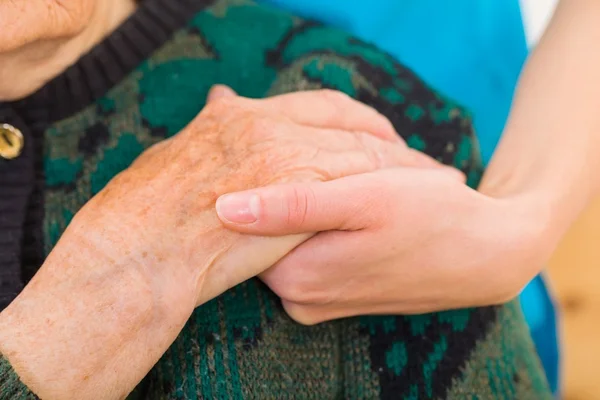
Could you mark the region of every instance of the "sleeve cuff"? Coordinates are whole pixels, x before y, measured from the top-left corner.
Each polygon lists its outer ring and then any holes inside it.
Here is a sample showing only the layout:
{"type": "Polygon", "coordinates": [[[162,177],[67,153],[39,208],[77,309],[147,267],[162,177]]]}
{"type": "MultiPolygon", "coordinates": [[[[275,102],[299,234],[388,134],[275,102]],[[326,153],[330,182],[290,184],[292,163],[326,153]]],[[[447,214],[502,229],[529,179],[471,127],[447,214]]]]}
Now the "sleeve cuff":
{"type": "Polygon", "coordinates": [[[8,360],[0,354],[0,400],[30,400],[39,399],[36,395],[27,388],[27,386],[22,383],[19,377],[13,369],[8,360]]]}

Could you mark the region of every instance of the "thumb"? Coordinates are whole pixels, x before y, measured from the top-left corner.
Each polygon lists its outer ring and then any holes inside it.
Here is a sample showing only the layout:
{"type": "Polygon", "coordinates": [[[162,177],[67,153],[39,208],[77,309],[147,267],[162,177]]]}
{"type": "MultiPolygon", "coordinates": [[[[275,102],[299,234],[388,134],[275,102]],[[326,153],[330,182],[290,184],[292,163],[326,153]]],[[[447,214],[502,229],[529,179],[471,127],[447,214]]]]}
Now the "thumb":
{"type": "Polygon", "coordinates": [[[341,178],[327,182],[301,183],[273,186],[225,195],[218,199],[216,205],[217,214],[227,228],[244,233],[275,236],[335,230],[358,230],[366,227],[371,200],[360,187],[360,179],[341,178]]]}
{"type": "Polygon", "coordinates": [[[207,96],[207,104],[219,98],[226,97],[230,97],[237,96],[237,94],[234,90],[229,87],[225,85],[219,84],[212,86],[207,96]]]}

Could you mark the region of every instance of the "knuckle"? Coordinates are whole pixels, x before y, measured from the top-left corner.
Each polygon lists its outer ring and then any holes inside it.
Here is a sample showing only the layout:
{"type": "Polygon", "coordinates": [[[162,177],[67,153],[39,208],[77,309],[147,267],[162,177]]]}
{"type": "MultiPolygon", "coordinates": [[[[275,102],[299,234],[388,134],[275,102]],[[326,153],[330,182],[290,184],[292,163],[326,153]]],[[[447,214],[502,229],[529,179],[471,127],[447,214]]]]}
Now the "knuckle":
{"type": "Polygon", "coordinates": [[[401,155],[402,161],[402,165],[412,167],[429,167],[427,168],[436,167],[440,167],[443,165],[437,162],[436,160],[425,154],[417,150],[410,148],[406,147],[401,155]]]}
{"type": "Polygon", "coordinates": [[[246,115],[245,129],[246,133],[251,135],[253,137],[261,137],[266,136],[274,130],[273,126],[274,122],[267,117],[259,115],[252,113],[246,115]]]}
{"type": "Polygon", "coordinates": [[[216,117],[231,114],[243,108],[243,104],[241,100],[238,96],[223,96],[225,97],[220,97],[212,101],[205,106],[201,114],[202,115],[210,117],[216,117]]]}
{"type": "Polygon", "coordinates": [[[389,146],[383,147],[382,161],[385,167],[413,166],[413,159],[411,153],[407,152],[407,148],[401,144],[399,145],[389,146]]]}
{"type": "Polygon", "coordinates": [[[284,259],[275,266],[273,272],[266,281],[270,288],[284,301],[301,305],[313,305],[320,304],[327,300],[327,290],[322,288],[318,275],[313,271],[307,271],[307,273],[298,273],[300,266],[305,263],[299,260],[292,261],[288,259],[284,259]]]}
{"type": "Polygon", "coordinates": [[[343,115],[345,110],[347,110],[350,103],[351,104],[355,102],[351,97],[346,94],[342,92],[330,89],[323,89],[318,92],[318,94],[326,104],[327,103],[330,108],[332,115],[343,115]]]}
{"type": "Polygon", "coordinates": [[[283,301],[282,304],[284,309],[288,316],[298,323],[305,326],[312,326],[322,322],[318,317],[316,313],[312,312],[310,307],[292,302],[287,301],[283,301]]]}
{"type": "Polygon", "coordinates": [[[373,107],[367,106],[368,109],[372,111],[374,121],[379,125],[381,130],[389,134],[391,137],[396,138],[400,141],[403,142],[402,138],[397,132],[392,122],[388,118],[373,107]]]}
{"type": "Polygon", "coordinates": [[[331,298],[328,291],[319,289],[319,285],[314,282],[307,279],[303,279],[296,276],[279,289],[277,293],[283,300],[298,305],[307,306],[311,306],[329,303],[331,298]]]}
{"type": "Polygon", "coordinates": [[[309,296],[308,294],[310,291],[305,283],[296,279],[292,279],[281,287],[279,289],[277,294],[286,301],[296,303],[303,304],[307,302],[309,296]]]}
{"type": "Polygon", "coordinates": [[[267,116],[261,115],[250,111],[241,114],[237,120],[239,128],[237,135],[240,135],[236,139],[246,144],[258,156],[262,158],[270,158],[281,152],[277,144],[280,143],[281,132],[283,132],[275,121],[267,116]]]}
{"type": "Polygon", "coordinates": [[[378,139],[375,138],[369,134],[361,132],[353,132],[358,146],[367,158],[368,161],[372,169],[379,169],[383,168],[386,164],[386,160],[384,158],[384,153],[381,144],[378,139]]]}
{"type": "Polygon", "coordinates": [[[300,187],[293,187],[289,196],[286,222],[288,226],[292,226],[298,228],[305,226],[310,217],[311,211],[316,200],[316,196],[313,190],[308,187],[298,188],[300,187]]]}
{"type": "Polygon", "coordinates": [[[334,103],[341,102],[346,102],[352,101],[350,97],[346,94],[340,91],[331,89],[322,89],[318,91],[318,93],[322,98],[326,100],[334,103]]]}

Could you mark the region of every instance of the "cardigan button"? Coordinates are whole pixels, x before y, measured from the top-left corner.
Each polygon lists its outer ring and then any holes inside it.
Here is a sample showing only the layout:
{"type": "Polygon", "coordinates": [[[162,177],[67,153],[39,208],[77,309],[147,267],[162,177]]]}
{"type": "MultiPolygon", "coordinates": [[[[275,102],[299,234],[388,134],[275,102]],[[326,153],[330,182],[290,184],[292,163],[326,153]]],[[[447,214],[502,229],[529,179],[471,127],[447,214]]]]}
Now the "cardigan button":
{"type": "Polygon", "coordinates": [[[19,156],[23,150],[24,144],[24,138],[22,132],[16,128],[11,125],[7,124],[0,124],[0,157],[8,160],[13,159],[19,156]]]}

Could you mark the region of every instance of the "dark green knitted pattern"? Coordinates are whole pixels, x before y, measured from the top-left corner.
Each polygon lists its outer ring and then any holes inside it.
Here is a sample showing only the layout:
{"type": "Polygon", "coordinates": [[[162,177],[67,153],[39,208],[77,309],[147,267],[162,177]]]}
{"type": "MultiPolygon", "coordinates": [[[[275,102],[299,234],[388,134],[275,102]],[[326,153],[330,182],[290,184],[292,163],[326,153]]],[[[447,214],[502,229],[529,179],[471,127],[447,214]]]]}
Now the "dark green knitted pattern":
{"type": "Polygon", "coordinates": [[[21,400],[33,400],[38,399],[20,380],[16,373],[12,369],[7,359],[0,355],[0,399],[21,400]]]}
{"type": "MultiPolygon", "coordinates": [[[[215,83],[228,84],[244,96],[261,97],[286,92],[325,87],[338,89],[372,106],[387,116],[410,145],[466,172],[471,185],[476,185],[482,170],[468,114],[457,105],[427,87],[411,71],[395,62],[390,56],[339,31],[297,19],[286,14],[239,0],[222,1],[197,15],[164,46],[101,99],[78,114],[52,125],[46,132],[45,165],[46,180],[45,227],[46,252],[50,251],[75,213],[114,176],[128,166],[146,147],[178,132],[202,109],[208,89],[215,83]]],[[[495,399],[540,399],[551,398],[518,304],[404,317],[387,316],[352,318],[311,327],[299,326],[286,316],[276,296],[257,280],[250,280],[197,309],[179,337],[141,385],[136,395],[151,399],[336,399],[438,399],[442,398],[495,399]]]]}

